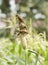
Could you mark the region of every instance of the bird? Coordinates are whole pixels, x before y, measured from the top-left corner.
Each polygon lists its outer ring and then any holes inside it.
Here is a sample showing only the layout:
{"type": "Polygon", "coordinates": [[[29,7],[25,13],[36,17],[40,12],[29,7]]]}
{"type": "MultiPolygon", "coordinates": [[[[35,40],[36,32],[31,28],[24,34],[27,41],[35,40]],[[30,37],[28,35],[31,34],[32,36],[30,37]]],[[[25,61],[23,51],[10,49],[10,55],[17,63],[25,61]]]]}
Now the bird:
{"type": "Polygon", "coordinates": [[[26,25],[24,19],[23,21],[23,17],[22,19],[17,13],[16,16],[19,20],[19,26],[21,35],[22,34],[28,34],[27,26],[26,25]]]}

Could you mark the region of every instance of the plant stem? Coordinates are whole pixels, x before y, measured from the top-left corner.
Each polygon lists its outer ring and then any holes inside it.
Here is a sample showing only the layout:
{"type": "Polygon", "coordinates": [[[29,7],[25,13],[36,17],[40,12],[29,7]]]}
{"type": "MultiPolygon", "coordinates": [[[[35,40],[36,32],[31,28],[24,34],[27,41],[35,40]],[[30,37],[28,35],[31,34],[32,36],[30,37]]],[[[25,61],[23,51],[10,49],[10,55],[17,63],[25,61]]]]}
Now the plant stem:
{"type": "Polygon", "coordinates": [[[37,65],[38,57],[39,54],[36,52],[32,50],[27,50],[30,52],[34,53],[36,56],[36,60],[34,65],[37,65]]]}
{"type": "Polygon", "coordinates": [[[36,54],[36,60],[34,65],[37,65],[38,59],[38,54],[36,54]]]}
{"type": "Polygon", "coordinates": [[[25,65],[27,65],[26,62],[26,49],[25,52],[25,65]]]}

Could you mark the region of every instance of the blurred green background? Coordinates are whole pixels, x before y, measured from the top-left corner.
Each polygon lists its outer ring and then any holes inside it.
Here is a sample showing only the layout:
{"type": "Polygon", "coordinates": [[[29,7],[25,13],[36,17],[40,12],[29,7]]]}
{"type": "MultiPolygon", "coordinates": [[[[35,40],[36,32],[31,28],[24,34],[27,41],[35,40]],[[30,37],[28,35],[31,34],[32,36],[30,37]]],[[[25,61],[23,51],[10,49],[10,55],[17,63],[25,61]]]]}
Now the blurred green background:
{"type": "Polygon", "coordinates": [[[0,65],[48,65],[48,0],[0,0],[0,65]]]}
{"type": "MultiPolygon", "coordinates": [[[[45,31],[47,35],[47,39],[48,37],[48,0],[14,0],[15,2],[16,7],[15,11],[23,17],[24,17],[25,21],[26,19],[27,24],[28,24],[30,17],[32,20],[33,29],[35,29],[38,33],[43,32],[45,31]]],[[[10,7],[12,6],[9,4],[11,0],[5,0],[0,0],[0,3],[2,1],[2,4],[0,6],[1,11],[2,9],[2,13],[5,13],[7,15],[8,13],[8,16],[11,11],[10,7]]],[[[11,7],[14,8],[14,6],[11,7]]]]}

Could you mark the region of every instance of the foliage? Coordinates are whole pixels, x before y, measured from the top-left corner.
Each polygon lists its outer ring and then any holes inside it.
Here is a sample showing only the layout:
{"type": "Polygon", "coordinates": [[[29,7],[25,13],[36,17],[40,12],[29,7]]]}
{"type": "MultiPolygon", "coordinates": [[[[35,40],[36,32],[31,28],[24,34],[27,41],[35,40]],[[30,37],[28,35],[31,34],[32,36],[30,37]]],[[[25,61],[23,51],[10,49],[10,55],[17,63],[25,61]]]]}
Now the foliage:
{"type": "MultiPolygon", "coordinates": [[[[43,33],[37,34],[36,31],[32,32],[32,24],[31,26],[32,21],[30,19],[29,23],[28,34],[22,35],[24,34],[20,34],[19,36],[15,34],[13,34],[13,36],[10,31],[9,35],[10,36],[6,37],[0,38],[0,65],[48,65],[48,41],[46,40],[46,36],[45,32],[43,33]],[[14,38],[15,35],[16,37],[14,38]]],[[[7,22],[5,23],[9,22],[8,28],[7,26],[6,29],[11,29],[9,30],[11,31],[12,28],[15,28],[16,25],[14,24],[17,23],[15,24],[20,23],[17,21],[21,21],[15,18],[17,17],[11,16],[13,17],[14,17],[14,18],[6,20],[3,20],[7,22]]]]}

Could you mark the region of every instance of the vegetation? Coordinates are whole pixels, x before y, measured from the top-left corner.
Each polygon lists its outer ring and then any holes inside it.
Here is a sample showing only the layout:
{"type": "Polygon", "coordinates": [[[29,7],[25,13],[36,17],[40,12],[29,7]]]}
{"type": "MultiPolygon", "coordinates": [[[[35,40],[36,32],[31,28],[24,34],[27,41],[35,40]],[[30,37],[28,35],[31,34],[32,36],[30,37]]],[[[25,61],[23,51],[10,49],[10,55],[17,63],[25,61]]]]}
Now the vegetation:
{"type": "Polygon", "coordinates": [[[15,18],[14,14],[11,18],[10,20],[10,18],[3,21],[10,24],[6,27],[5,26],[5,30],[4,33],[6,32],[2,38],[0,38],[0,65],[48,65],[48,41],[46,39],[46,33],[45,32],[43,33],[37,34],[36,31],[32,32],[33,28],[32,30],[32,24],[31,26],[32,21],[30,18],[29,25],[29,29],[28,26],[24,22],[22,18],[21,19],[19,15],[18,14],[15,18]],[[9,30],[7,29],[11,29],[8,31],[10,33],[7,34],[7,32],[6,31],[9,30]],[[9,35],[7,36],[9,37],[6,37],[6,34],[9,35]],[[23,31],[21,33],[21,30],[25,30],[23,31]],[[22,24],[23,22],[23,26],[22,24]],[[14,32],[13,30],[14,28],[14,32]]]}
{"type": "Polygon", "coordinates": [[[4,1],[0,0],[2,1],[2,5],[0,2],[0,65],[48,65],[48,1],[46,0],[16,0],[17,10],[16,9],[17,13],[15,14],[13,14],[10,10],[9,0],[2,0],[4,1]],[[38,14],[41,14],[37,17],[36,19],[35,16],[38,14]],[[43,16],[43,20],[42,18],[42,16],[40,16],[41,15],[43,15],[43,16]],[[38,18],[39,16],[41,17],[41,18],[38,18]],[[5,16],[5,17],[3,16],[4,14],[5,16]]]}

